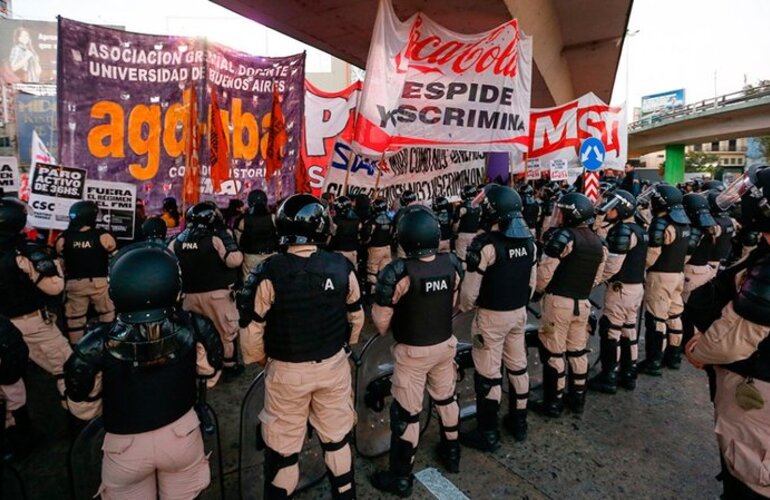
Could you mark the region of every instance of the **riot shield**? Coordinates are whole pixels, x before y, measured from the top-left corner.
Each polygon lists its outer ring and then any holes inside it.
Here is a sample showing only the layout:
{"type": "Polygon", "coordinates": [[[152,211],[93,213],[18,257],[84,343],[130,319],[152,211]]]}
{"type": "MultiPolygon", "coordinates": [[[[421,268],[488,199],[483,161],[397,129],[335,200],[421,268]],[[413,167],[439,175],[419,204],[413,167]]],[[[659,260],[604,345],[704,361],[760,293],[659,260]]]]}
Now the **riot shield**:
{"type": "Polygon", "coordinates": [[[72,495],[74,499],[91,498],[98,492],[101,482],[102,445],[104,440],[105,433],[101,417],[97,417],[89,422],[72,443],[68,458],[68,473],[72,495]]]}
{"type": "MultiPolygon", "coordinates": [[[[361,352],[360,359],[356,367],[355,402],[358,420],[354,430],[355,446],[359,454],[366,458],[373,458],[388,452],[390,447],[390,429],[391,379],[395,365],[390,351],[395,341],[391,335],[384,336],[376,335],[368,340],[361,352]]],[[[421,432],[425,431],[430,421],[430,398],[425,394],[423,409],[420,415],[421,432]]]]}
{"type": "Polygon", "coordinates": [[[476,400],[474,382],[474,365],[472,357],[472,351],[473,341],[471,331],[471,327],[475,314],[475,310],[458,314],[453,317],[453,333],[458,340],[457,353],[455,358],[458,372],[457,376],[456,391],[460,413],[460,421],[474,417],[476,412],[476,400]]]}
{"type": "MultiPolygon", "coordinates": [[[[264,406],[265,397],[264,370],[254,378],[244,398],[241,407],[241,418],[239,454],[239,489],[242,500],[252,500],[261,499],[263,495],[264,479],[264,446],[261,436],[261,425],[258,417],[264,406]]],[[[318,438],[310,426],[299,459],[300,477],[297,492],[318,483],[325,477],[326,467],[318,438]]]]}

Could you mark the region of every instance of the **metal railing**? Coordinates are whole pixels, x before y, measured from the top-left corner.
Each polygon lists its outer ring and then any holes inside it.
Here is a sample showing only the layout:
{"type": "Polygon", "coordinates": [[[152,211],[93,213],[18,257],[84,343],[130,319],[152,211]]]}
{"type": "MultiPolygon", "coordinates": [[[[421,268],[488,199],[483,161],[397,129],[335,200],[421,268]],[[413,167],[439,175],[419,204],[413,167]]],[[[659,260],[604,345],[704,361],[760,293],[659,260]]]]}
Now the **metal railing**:
{"type": "Polygon", "coordinates": [[[764,98],[770,97],[770,83],[760,86],[727,94],[713,98],[707,99],[659,113],[654,114],[643,118],[628,125],[629,132],[646,128],[658,126],[667,121],[690,117],[700,113],[764,98]]]}

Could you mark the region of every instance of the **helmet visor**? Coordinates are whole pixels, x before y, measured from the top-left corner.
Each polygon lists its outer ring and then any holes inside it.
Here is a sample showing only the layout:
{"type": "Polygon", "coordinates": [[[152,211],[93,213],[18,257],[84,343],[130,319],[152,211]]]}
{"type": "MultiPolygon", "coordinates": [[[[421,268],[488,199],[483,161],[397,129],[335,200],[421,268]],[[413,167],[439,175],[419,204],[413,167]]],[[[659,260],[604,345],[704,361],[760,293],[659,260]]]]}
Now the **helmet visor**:
{"type": "Polygon", "coordinates": [[[747,172],[732,183],[722,192],[716,197],[716,205],[722,210],[727,210],[734,205],[740,202],[741,198],[746,194],[753,191],[755,188],[755,182],[756,176],[747,172]]]}

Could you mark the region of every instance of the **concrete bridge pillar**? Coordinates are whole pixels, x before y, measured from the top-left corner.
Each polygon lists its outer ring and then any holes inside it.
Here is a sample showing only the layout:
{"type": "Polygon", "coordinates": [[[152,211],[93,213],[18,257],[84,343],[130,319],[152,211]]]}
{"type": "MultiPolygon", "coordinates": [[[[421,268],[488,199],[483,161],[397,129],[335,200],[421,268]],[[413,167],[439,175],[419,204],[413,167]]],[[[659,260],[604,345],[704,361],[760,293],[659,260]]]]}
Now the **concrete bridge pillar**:
{"type": "Polygon", "coordinates": [[[685,146],[681,144],[677,144],[673,145],[666,145],[665,152],[665,165],[664,180],[671,185],[675,185],[678,183],[683,182],[685,170],[685,146]]]}

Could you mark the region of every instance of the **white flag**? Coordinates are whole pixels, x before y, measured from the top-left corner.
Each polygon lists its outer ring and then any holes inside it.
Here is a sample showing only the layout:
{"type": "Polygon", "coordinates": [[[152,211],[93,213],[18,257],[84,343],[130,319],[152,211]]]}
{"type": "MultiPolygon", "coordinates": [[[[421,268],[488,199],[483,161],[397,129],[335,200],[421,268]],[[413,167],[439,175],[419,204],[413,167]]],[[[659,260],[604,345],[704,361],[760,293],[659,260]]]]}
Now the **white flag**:
{"type": "Polygon", "coordinates": [[[31,164],[30,169],[33,169],[37,163],[57,164],[54,157],[48,150],[46,146],[40,138],[35,130],[33,130],[31,145],[31,164]]]}

